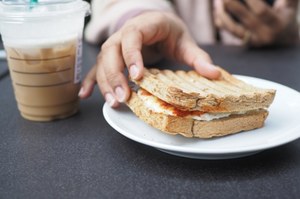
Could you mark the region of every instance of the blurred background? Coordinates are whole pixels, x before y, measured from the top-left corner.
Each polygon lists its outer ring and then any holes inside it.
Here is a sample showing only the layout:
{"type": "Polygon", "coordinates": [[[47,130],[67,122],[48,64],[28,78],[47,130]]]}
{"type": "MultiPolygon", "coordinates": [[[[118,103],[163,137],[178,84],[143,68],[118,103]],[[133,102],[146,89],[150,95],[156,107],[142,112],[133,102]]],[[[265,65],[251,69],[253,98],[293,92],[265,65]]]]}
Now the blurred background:
{"type": "MultiPolygon", "coordinates": [[[[298,16],[297,19],[298,17],[299,29],[299,35],[300,33],[300,4],[299,2],[298,11],[298,16]]],[[[86,23],[89,21],[90,17],[87,17],[86,19],[86,23]]],[[[94,0],[83,0],[89,2],[89,3],[94,0]]],[[[102,1],[100,0],[95,0],[98,1],[102,1]]]]}
{"type": "MultiPolygon", "coordinates": [[[[299,2],[298,11],[298,18],[297,16],[298,20],[299,25],[300,23],[300,4],[299,2]]],[[[89,22],[90,18],[90,16],[89,16],[85,18],[85,24],[87,24],[89,22]]],[[[92,0],[83,0],[89,2],[90,4],[92,0]]],[[[95,0],[98,1],[107,1],[105,0],[95,0]]],[[[299,35],[300,33],[300,24],[299,26],[299,35]]],[[[1,39],[1,33],[0,35],[0,41],[1,39]]],[[[0,45],[0,50],[1,48],[1,43],[0,45]]]]}

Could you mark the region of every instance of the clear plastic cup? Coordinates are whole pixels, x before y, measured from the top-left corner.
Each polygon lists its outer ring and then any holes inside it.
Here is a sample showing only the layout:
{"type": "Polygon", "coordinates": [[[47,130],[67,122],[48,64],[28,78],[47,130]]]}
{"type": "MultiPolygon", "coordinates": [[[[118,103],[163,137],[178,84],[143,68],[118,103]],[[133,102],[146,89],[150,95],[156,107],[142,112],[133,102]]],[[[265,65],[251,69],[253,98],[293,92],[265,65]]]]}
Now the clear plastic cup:
{"type": "Polygon", "coordinates": [[[82,56],[82,36],[84,24],[84,18],[90,13],[90,7],[87,2],[80,0],[56,1],[41,1],[36,4],[0,3],[0,30],[6,53],[16,99],[21,115],[25,118],[34,121],[48,121],[65,118],[74,114],[78,111],[78,107],[79,101],[78,96],[81,80],[82,56]]]}

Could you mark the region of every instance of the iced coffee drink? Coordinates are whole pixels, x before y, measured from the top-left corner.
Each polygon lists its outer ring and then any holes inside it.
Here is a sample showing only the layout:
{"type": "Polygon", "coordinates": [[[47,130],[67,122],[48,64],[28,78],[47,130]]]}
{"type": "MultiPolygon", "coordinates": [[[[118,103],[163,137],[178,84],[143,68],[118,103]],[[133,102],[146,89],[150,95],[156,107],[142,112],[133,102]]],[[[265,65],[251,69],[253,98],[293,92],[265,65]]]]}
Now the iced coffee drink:
{"type": "MultiPolygon", "coordinates": [[[[25,9],[19,18],[10,17],[13,12],[8,12],[0,15],[1,32],[3,36],[3,41],[7,55],[7,59],[13,86],[18,107],[22,116],[27,119],[35,121],[48,121],[65,118],[74,114],[78,111],[78,93],[80,88],[81,78],[82,56],[82,38],[83,20],[88,8],[87,3],[80,0],[74,0],[59,6],[59,1],[54,4],[45,4],[37,5],[33,8],[25,9]],[[81,10],[80,5],[84,7],[81,10]],[[1,24],[4,20],[6,22],[1,24]]],[[[20,12],[19,9],[14,12],[20,12]]]]}
{"type": "Polygon", "coordinates": [[[80,85],[81,58],[76,56],[81,49],[80,49],[77,38],[68,41],[60,42],[56,44],[47,44],[47,43],[31,46],[5,46],[9,67],[18,107],[23,117],[33,120],[45,121],[50,120],[64,118],[74,114],[78,109],[78,97],[77,97],[80,85]]]}

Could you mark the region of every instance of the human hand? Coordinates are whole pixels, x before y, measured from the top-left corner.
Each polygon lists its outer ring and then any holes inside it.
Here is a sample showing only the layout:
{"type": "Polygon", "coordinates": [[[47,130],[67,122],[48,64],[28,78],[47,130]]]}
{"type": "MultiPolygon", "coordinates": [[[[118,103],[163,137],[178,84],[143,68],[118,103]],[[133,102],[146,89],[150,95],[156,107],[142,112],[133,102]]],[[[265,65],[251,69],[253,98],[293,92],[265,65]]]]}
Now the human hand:
{"type": "Polygon", "coordinates": [[[298,0],[276,0],[272,7],[262,0],[245,0],[245,4],[242,3],[236,0],[215,0],[215,9],[214,16],[216,25],[221,29],[225,29],[237,37],[243,40],[244,44],[257,47],[272,45],[292,44],[299,39],[298,26],[296,16],[297,16],[298,0]],[[239,22],[233,20],[229,13],[230,13],[237,18],[239,22]]]}
{"type": "Polygon", "coordinates": [[[182,21],[175,15],[171,13],[152,11],[147,11],[127,21],[122,28],[106,40],[102,47],[97,59],[96,65],[89,72],[83,82],[81,91],[78,95],[82,98],[86,98],[90,96],[93,90],[94,85],[97,81],[100,90],[105,99],[110,106],[116,107],[121,103],[127,101],[130,95],[130,89],[128,85],[127,79],[123,73],[125,68],[127,67],[130,77],[137,80],[142,78],[143,74],[144,63],[143,59],[144,55],[142,51],[146,45],[148,50],[153,49],[166,56],[176,60],[192,67],[198,72],[206,77],[214,79],[219,77],[220,72],[213,64],[208,54],[199,48],[191,37],[182,21]]]}

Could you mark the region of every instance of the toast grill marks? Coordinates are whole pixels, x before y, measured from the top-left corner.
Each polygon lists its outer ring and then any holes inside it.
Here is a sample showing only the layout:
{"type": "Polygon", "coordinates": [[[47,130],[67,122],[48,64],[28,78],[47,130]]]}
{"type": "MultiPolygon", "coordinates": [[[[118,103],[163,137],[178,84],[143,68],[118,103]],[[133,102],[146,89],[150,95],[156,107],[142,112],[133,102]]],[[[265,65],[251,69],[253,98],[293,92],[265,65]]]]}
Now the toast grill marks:
{"type": "Polygon", "coordinates": [[[135,81],[138,85],[154,95],[180,109],[187,110],[198,110],[208,112],[223,112],[244,111],[261,108],[267,108],[272,102],[274,98],[275,92],[274,90],[262,89],[251,86],[235,78],[225,71],[221,69],[222,77],[220,80],[209,80],[199,75],[193,71],[186,72],[180,71],[173,72],[169,70],[145,69],[144,78],[139,81],[135,81]]]}

